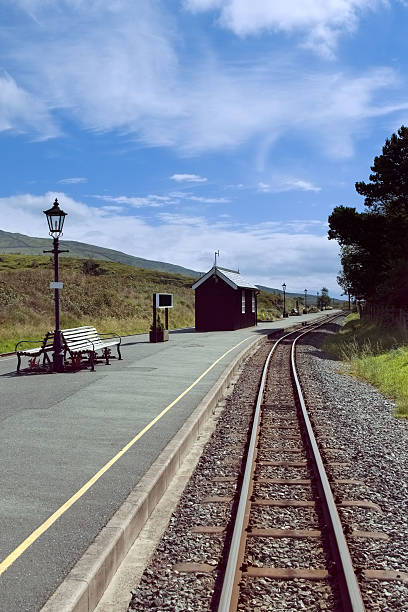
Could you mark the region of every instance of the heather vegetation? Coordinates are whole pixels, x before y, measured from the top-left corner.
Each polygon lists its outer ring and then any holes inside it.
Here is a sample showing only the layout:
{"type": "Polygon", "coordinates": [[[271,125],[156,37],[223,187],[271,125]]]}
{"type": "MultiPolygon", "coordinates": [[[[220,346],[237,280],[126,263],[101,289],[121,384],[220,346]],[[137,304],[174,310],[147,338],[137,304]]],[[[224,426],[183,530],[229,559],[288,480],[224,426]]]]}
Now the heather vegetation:
{"type": "MultiPolygon", "coordinates": [[[[149,331],[152,314],[152,292],[174,293],[174,308],[170,311],[169,322],[170,328],[194,326],[194,292],[190,287],[196,279],[175,274],[138,268],[118,263],[64,257],[60,259],[60,279],[65,283],[61,294],[61,328],[92,324],[101,332],[114,332],[124,335],[149,331]]],[[[42,338],[47,330],[54,329],[54,295],[48,284],[53,278],[53,262],[49,256],[0,255],[0,352],[12,351],[19,340],[42,338]]],[[[272,319],[280,317],[282,307],[282,296],[261,292],[258,298],[260,318],[272,319]]],[[[292,299],[288,301],[287,308],[292,307],[292,299]]]]}
{"type": "Polygon", "coordinates": [[[361,320],[358,314],[351,314],[347,318],[343,329],[335,336],[327,340],[324,346],[326,352],[345,361],[348,365],[348,373],[369,382],[375,386],[386,395],[395,401],[397,407],[396,416],[408,418],[408,336],[407,329],[384,327],[373,321],[361,320]]]}

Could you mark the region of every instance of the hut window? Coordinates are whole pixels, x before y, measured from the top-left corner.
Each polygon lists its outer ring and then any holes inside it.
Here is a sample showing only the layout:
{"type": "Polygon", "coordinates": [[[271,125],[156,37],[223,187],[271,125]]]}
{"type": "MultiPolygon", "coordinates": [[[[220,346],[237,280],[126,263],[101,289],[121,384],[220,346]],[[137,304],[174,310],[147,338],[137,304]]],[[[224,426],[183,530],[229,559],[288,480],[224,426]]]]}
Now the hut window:
{"type": "Polygon", "coordinates": [[[242,296],[241,300],[242,304],[242,314],[245,314],[246,310],[246,305],[245,290],[242,290],[242,296]]]}
{"type": "Polygon", "coordinates": [[[255,313],[256,310],[255,305],[256,307],[255,300],[255,295],[256,294],[252,293],[252,313],[255,313]]]}

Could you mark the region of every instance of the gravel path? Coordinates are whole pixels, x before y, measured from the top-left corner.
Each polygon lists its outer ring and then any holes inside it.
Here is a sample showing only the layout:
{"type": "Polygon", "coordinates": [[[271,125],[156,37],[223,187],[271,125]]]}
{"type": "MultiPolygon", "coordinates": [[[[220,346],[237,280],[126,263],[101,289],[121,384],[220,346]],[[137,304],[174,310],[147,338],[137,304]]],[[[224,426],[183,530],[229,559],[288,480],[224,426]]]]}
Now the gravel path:
{"type": "MultiPolygon", "coordinates": [[[[393,418],[394,405],[370,386],[339,372],[345,368],[343,363],[326,358],[318,349],[324,337],[323,332],[315,332],[298,349],[300,375],[306,396],[313,397],[313,417],[321,444],[329,449],[325,455],[333,461],[349,463],[332,469],[333,478],[351,478],[361,480],[365,486],[337,485],[335,494],[343,499],[362,498],[377,503],[382,509],[382,513],[360,508],[341,508],[341,517],[351,530],[378,531],[388,534],[388,541],[350,538],[350,550],[359,568],[408,570],[408,519],[407,512],[408,422],[393,418]]],[[[270,346],[265,341],[258,354],[251,359],[227,400],[225,410],[184,493],[158,548],[140,582],[133,591],[129,611],[174,612],[203,612],[211,610],[213,591],[217,584],[217,565],[225,543],[225,533],[210,534],[194,533],[193,528],[198,525],[225,526],[232,503],[205,503],[205,496],[231,496],[234,492],[234,483],[213,481],[215,477],[237,475],[246,446],[240,428],[249,423],[261,366],[270,346]],[[202,572],[188,573],[175,569],[175,563],[207,563],[202,572]]],[[[257,586],[247,580],[248,606],[246,611],[267,612],[287,610],[315,610],[310,587],[304,580],[304,598],[300,601],[290,583],[263,579],[257,586]],[[272,607],[264,608],[264,590],[274,602],[272,607]]],[[[398,581],[376,581],[364,582],[363,593],[368,612],[408,611],[408,584],[398,581]]],[[[290,527],[294,515],[282,509],[260,507],[253,519],[254,524],[272,516],[277,525],[290,527]]],[[[322,584],[320,610],[331,610],[333,606],[330,590],[322,584]]],[[[280,452],[276,457],[271,444],[269,460],[292,460],[293,454],[280,452]]],[[[295,523],[308,524],[310,511],[300,508],[295,523]]],[[[276,544],[272,539],[263,552],[268,558],[276,544]]],[[[293,487],[291,494],[305,496],[305,488],[298,492],[293,487]]],[[[339,327],[331,324],[331,333],[339,327]]]]}
{"type": "MultiPolygon", "coordinates": [[[[347,366],[341,362],[329,359],[318,349],[324,337],[324,332],[317,332],[305,338],[298,351],[298,365],[304,391],[307,398],[313,398],[309,405],[323,445],[339,449],[339,453],[331,453],[331,460],[350,463],[350,467],[333,470],[333,478],[350,478],[363,481],[364,486],[338,485],[333,486],[335,495],[343,499],[367,499],[379,505],[383,512],[353,508],[341,508],[340,513],[343,523],[349,526],[350,530],[378,531],[389,535],[389,540],[369,540],[365,538],[349,538],[349,546],[354,564],[361,569],[390,569],[408,572],[408,421],[394,418],[395,405],[369,384],[347,375],[347,366]]],[[[363,584],[362,591],[367,611],[408,611],[408,584],[398,581],[370,581],[363,584]]],[[[339,326],[332,324],[330,328],[333,334],[339,326]]]]}

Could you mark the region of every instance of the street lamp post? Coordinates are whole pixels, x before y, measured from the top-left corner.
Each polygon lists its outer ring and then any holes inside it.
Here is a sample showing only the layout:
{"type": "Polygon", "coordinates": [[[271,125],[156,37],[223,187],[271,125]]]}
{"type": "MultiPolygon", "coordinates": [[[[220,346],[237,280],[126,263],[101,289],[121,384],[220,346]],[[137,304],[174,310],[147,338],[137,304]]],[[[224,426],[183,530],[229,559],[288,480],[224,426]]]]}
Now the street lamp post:
{"type": "Polygon", "coordinates": [[[320,295],[318,290],[317,293],[317,309],[320,310],[320,295]]]}
{"type": "Polygon", "coordinates": [[[54,282],[50,283],[50,287],[54,289],[55,309],[55,327],[53,345],[53,372],[63,372],[64,368],[64,360],[62,348],[62,344],[60,326],[59,299],[59,291],[63,284],[59,282],[59,275],[58,254],[69,251],[59,249],[59,238],[62,234],[65,217],[67,213],[60,209],[57,197],[54,203],[50,209],[43,211],[47,218],[50,236],[53,237],[53,251],[43,251],[46,253],[53,253],[54,259],[54,282]]]}
{"type": "Polygon", "coordinates": [[[287,317],[286,308],[286,302],[285,298],[286,288],[286,284],[285,281],[282,285],[283,293],[283,318],[285,318],[287,317]]]}
{"type": "Polygon", "coordinates": [[[305,301],[304,302],[305,306],[305,310],[307,314],[307,289],[304,290],[305,297],[305,301]]]}

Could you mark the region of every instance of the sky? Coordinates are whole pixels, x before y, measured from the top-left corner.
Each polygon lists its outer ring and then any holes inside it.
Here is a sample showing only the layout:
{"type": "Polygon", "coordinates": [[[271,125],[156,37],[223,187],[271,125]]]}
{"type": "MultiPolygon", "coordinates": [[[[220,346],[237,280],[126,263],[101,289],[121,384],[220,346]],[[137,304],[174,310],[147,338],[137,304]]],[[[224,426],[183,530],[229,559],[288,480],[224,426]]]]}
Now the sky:
{"type": "Polygon", "coordinates": [[[315,293],[325,285],[334,297],[342,293],[335,280],[340,268],[338,244],[327,239],[327,217],[337,204],[363,208],[362,198],[355,193],[354,182],[368,179],[374,156],[380,154],[386,138],[408,121],[407,0],[108,0],[0,0],[0,230],[47,237],[45,211],[57,197],[66,215],[63,238],[120,250],[139,257],[169,262],[204,272],[212,267],[216,250],[220,250],[219,265],[238,270],[254,283],[279,288],[284,281],[288,292],[304,291],[315,293]]]}

